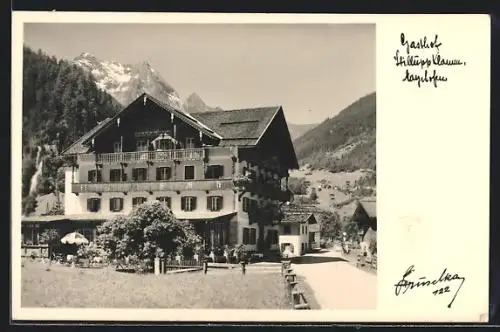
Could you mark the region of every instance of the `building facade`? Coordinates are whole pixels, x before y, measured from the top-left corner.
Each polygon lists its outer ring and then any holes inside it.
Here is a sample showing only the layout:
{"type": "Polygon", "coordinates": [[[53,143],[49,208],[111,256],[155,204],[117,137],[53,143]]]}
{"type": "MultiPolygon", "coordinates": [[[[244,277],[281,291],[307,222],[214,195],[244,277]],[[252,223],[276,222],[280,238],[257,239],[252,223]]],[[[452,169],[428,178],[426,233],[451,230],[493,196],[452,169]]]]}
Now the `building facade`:
{"type": "Polygon", "coordinates": [[[288,188],[288,170],[299,168],[282,107],[270,107],[186,114],[163,103],[144,93],[112,118],[106,119],[66,149],[63,154],[71,157],[74,165],[66,168],[64,207],[67,220],[84,222],[91,227],[116,216],[128,214],[137,206],[145,202],[157,200],[169,207],[177,219],[189,220],[208,246],[215,247],[226,245],[245,244],[248,250],[278,250],[279,214],[281,205],[290,199],[288,188]]]}

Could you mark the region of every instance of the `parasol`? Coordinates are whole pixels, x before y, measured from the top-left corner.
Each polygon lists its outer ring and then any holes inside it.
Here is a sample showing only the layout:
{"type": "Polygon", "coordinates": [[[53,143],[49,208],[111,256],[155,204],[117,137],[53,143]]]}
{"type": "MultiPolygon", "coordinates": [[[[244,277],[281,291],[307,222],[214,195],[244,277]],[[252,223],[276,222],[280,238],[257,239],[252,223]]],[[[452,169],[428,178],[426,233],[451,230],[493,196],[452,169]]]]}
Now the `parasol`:
{"type": "Polygon", "coordinates": [[[89,242],[82,234],[75,232],[74,232],[66,234],[61,240],[61,243],[66,244],[78,244],[76,245],[83,244],[88,244],[89,242]]]}

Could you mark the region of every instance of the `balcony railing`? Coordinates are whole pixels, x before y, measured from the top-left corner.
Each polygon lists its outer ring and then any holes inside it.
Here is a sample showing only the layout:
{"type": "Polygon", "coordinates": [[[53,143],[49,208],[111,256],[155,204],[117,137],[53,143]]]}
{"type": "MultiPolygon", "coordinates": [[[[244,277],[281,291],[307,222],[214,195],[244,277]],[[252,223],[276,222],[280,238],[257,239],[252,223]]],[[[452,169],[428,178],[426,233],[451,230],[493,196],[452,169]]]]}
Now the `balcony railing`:
{"type": "Polygon", "coordinates": [[[176,150],[154,151],[113,153],[93,154],[95,153],[83,154],[79,154],[77,158],[78,163],[99,163],[108,164],[147,161],[190,160],[202,160],[205,156],[205,149],[201,148],[194,148],[192,149],[180,149],[176,150]]]}
{"type": "Polygon", "coordinates": [[[290,199],[289,191],[284,190],[280,187],[270,183],[266,183],[253,180],[253,181],[245,185],[245,191],[246,191],[262,196],[270,197],[277,200],[282,201],[286,201],[290,199]]]}
{"type": "Polygon", "coordinates": [[[76,193],[95,192],[124,192],[145,191],[149,192],[166,191],[174,191],[197,190],[203,191],[210,190],[221,190],[233,188],[233,184],[231,179],[222,179],[218,180],[204,180],[182,181],[163,181],[141,182],[123,182],[101,183],[76,183],[72,184],[72,192],[76,193]]]}

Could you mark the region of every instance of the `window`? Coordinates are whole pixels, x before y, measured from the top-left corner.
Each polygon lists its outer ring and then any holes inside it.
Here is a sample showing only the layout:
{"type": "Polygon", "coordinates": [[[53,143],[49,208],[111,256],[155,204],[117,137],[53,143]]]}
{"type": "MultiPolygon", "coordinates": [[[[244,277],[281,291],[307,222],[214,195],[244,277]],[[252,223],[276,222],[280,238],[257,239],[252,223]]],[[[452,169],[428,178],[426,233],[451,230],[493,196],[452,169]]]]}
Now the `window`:
{"type": "Polygon", "coordinates": [[[250,243],[248,244],[252,245],[255,245],[256,243],[256,229],[252,228],[250,230],[250,243]]]}
{"type": "Polygon", "coordinates": [[[135,197],[132,199],[132,203],[133,207],[135,207],[144,203],[147,201],[147,198],[143,197],[135,197]]]}
{"type": "Polygon", "coordinates": [[[286,225],[285,224],[283,233],[286,235],[290,235],[291,233],[291,229],[290,225],[286,225]]]}
{"type": "Polygon", "coordinates": [[[250,204],[250,199],[246,197],[245,196],[242,200],[242,211],[244,212],[248,212],[250,204]]]}
{"type": "Polygon", "coordinates": [[[221,165],[208,165],[205,172],[205,179],[220,179],[224,177],[224,167],[221,165]]]}
{"type": "Polygon", "coordinates": [[[171,197],[165,196],[163,197],[157,197],[157,199],[160,203],[166,207],[171,208],[171,197]]]}
{"type": "Polygon", "coordinates": [[[122,146],[120,141],[116,141],[118,142],[114,142],[113,146],[113,150],[115,153],[119,153],[122,152],[122,146]]]}
{"type": "Polygon", "coordinates": [[[223,205],[223,197],[221,196],[208,196],[207,199],[207,209],[211,211],[219,211],[222,209],[223,205]]]}
{"type": "Polygon", "coordinates": [[[110,211],[114,212],[118,212],[123,210],[123,198],[116,197],[114,198],[110,198],[110,211]]]}
{"type": "Polygon", "coordinates": [[[159,150],[170,150],[174,148],[174,145],[172,141],[168,139],[159,139],[156,144],[156,148],[159,150]]]}
{"type": "Polygon", "coordinates": [[[132,175],[133,181],[146,181],[147,179],[147,169],[145,168],[134,168],[132,171],[132,175]]]}
{"type": "Polygon", "coordinates": [[[148,141],[146,140],[137,140],[136,143],[136,151],[148,151],[148,141]]]}
{"type": "Polygon", "coordinates": [[[171,169],[170,167],[159,167],[157,168],[156,169],[156,180],[159,181],[163,181],[171,179],[172,174],[171,169]]]}
{"type": "Polygon", "coordinates": [[[194,175],[194,166],[185,166],[185,172],[184,176],[185,180],[193,180],[195,176],[194,175]]]}
{"type": "Polygon", "coordinates": [[[124,177],[121,169],[111,169],[110,172],[110,182],[121,182],[124,177]]]}
{"type": "Polygon", "coordinates": [[[195,142],[194,138],[190,137],[187,137],[186,140],[186,149],[195,148],[195,142]]]}
{"type": "Polygon", "coordinates": [[[278,242],[279,234],[277,230],[268,230],[268,237],[271,245],[272,244],[278,244],[278,242]]]}
{"type": "Polygon", "coordinates": [[[30,226],[22,228],[22,243],[28,245],[39,245],[38,238],[39,229],[30,225],[30,226]]]}
{"type": "Polygon", "coordinates": [[[181,210],[186,211],[192,211],[196,209],[196,197],[190,196],[186,196],[181,198],[181,210]]]}
{"type": "Polygon", "coordinates": [[[89,170],[88,173],[88,182],[101,182],[102,180],[101,171],[99,170],[89,170]]]}
{"type": "Polygon", "coordinates": [[[247,228],[243,228],[243,244],[248,245],[246,244],[250,244],[249,237],[249,230],[251,229],[247,228]]]}
{"type": "Polygon", "coordinates": [[[87,200],[87,210],[91,212],[98,212],[100,209],[100,205],[101,201],[100,198],[90,198],[88,199],[87,200]]]}

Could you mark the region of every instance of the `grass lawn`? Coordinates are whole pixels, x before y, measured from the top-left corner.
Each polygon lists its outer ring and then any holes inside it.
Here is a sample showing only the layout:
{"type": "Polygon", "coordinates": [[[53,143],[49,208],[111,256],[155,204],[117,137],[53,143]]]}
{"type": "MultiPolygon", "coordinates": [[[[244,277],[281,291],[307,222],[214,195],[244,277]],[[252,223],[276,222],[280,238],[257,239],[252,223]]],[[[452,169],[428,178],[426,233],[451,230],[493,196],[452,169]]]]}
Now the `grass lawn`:
{"type": "MultiPolygon", "coordinates": [[[[248,272],[244,276],[237,270],[209,270],[206,276],[200,272],[194,272],[155,276],[151,274],[142,275],[117,272],[111,268],[91,269],[73,268],[52,264],[50,271],[47,271],[48,264],[26,261],[22,270],[22,307],[111,308],[150,308],[243,309],[292,309],[285,296],[283,282],[279,272],[248,272]]],[[[307,298],[313,308],[319,308],[310,294],[307,298]]],[[[301,286],[307,293],[311,294],[307,284],[302,280],[301,286]]]]}

